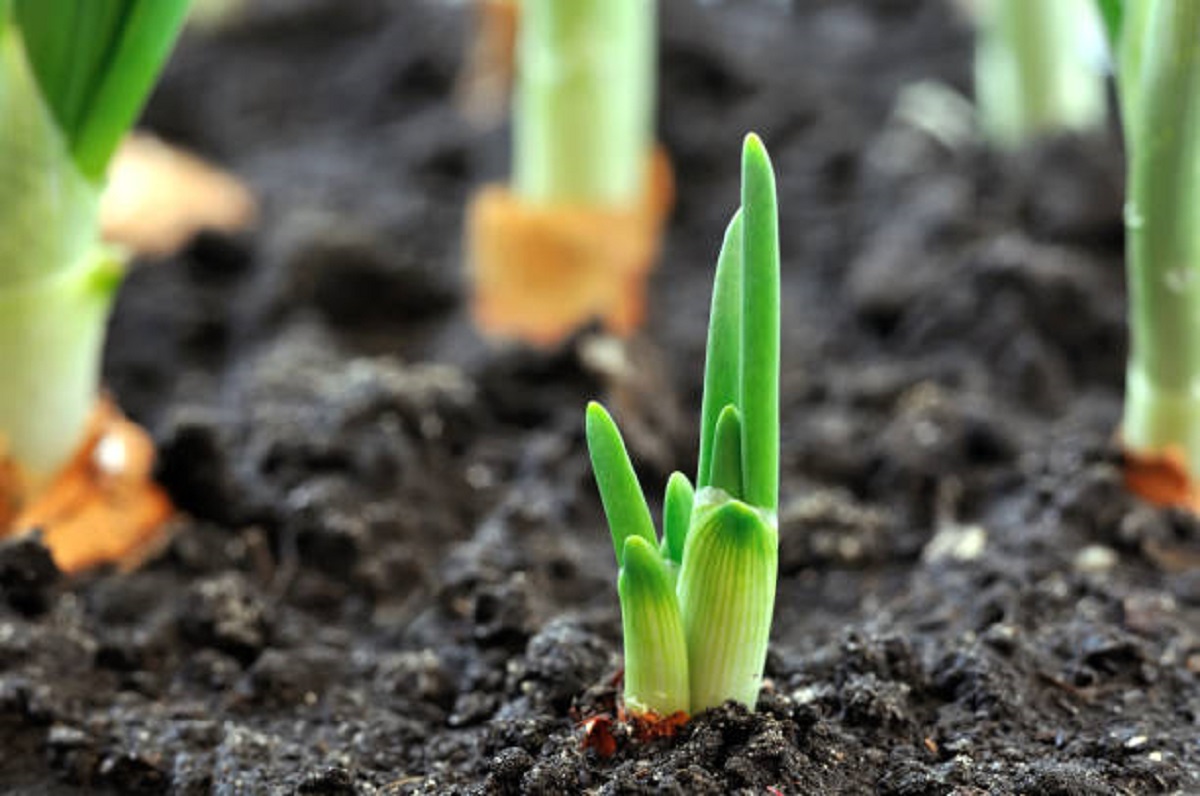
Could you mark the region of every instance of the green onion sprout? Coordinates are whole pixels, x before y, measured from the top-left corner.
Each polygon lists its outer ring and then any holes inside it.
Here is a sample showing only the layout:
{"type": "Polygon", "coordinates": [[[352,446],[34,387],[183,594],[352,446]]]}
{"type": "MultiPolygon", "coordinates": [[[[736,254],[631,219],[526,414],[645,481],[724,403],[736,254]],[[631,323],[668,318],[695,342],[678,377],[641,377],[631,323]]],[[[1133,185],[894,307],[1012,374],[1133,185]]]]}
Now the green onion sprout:
{"type": "Polygon", "coordinates": [[[1152,454],[1178,450],[1191,474],[1200,473],[1200,223],[1200,49],[1200,4],[1194,0],[1128,0],[1122,3],[1104,2],[1101,7],[1117,62],[1119,95],[1126,138],[1128,198],[1126,209],[1127,265],[1130,300],[1130,343],[1122,433],[1124,445],[1133,453],[1152,454]]]}
{"type": "Polygon", "coordinates": [[[733,699],[753,709],[761,686],[774,605],[778,555],[780,267],[774,173],[760,138],[749,134],[743,148],[741,205],[728,227],[717,264],[711,310],[701,415],[699,467],[695,489],[681,472],[670,476],[664,500],[663,539],[659,542],[646,501],[615,422],[597,402],[588,405],[585,435],[616,554],[625,648],[625,703],[631,711],[666,716],[697,713],[733,699]]]}
{"type": "Polygon", "coordinates": [[[0,206],[0,374],[0,452],[16,461],[35,483],[62,466],[77,446],[96,396],[104,325],[124,267],[118,258],[99,243],[98,207],[108,162],[139,112],[175,40],[187,10],[187,0],[0,0],[0,187],[6,199],[0,206]]]}
{"type": "Polygon", "coordinates": [[[1012,148],[1038,135],[1066,131],[1087,132],[1103,125],[1106,112],[1105,84],[1096,64],[1089,63],[1088,51],[1096,35],[1093,10],[1087,0],[983,0],[979,5],[975,71],[976,96],[983,130],[995,144],[1012,148]]]}
{"type": "Polygon", "coordinates": [[[521,0],[517,47],[517,80],[514,111],[514,193],[533,204],[579,204],[604,207],[625,207],[640,201],[652,149],[656,46],[656,2],[646,0],[521,0]]]}

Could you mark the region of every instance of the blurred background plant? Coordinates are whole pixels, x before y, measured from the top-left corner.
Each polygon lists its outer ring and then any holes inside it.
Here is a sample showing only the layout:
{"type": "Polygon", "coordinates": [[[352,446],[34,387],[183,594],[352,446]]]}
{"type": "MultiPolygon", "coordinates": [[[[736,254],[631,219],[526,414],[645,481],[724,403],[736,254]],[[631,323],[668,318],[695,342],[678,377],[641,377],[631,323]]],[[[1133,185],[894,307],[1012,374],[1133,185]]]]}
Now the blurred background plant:
{"type": "Polygon", "coordinates": [[[975,65],[975,88],[981,126],[988,139],[1002,147],[1013,148],[1038,135],[1066,132],[1087,132],[1103,127],[1107,114],[1107,98],[1103,68],[1103,36],[1098,25],[1092,0],[977,0],[969,6],[978,26],[975,65]]]}
{"type": "Polygon", "coordinates": [[[644,314],[646,277],[659,251],[659,240],[673,191],[669,165],[653,143],[655,88],[657,81],[657,5],[650,0],[522,0],[517,8],[516,83],[513,106],[512,178],[509,187],[487,186],[474,198],[467,215],[467,257],[473,281],[475,317],[486,332],[550,346],[597,319],[614,332],[627,334],[639,325],[644,314]]]}
{"type": "Polygon", "coordinates": [[[1190,0],[1129,0],[1100,3],[1113,51],[1117,54],[1118,82],[1127,160],[1126,259],[1129,290],[1130,346],[1121,434],[1127,455],[1127,483],[1136,492],[1156,502],[1200,508],[1194,476],[1200,469],[1200,227],[1195,222],[1200,209],[1200,4],[1190,0]]]}
{"type": "Polygon", "coordinates": [[[152,452],[148,439],[98,395],[100,357],[106,321],[124,267],[122,254],[100,243],[100,204],[109,164],[144,103],[185,20],[188,0],[0,0],[0,170],[0,193],[11,198],[0,205],[0,421],[3,461],[0,519],[13,528],[43,527],[61,565],[68,568],[92,562],[100,547],[120,549],[124,540],[135,546],[170,513],[169,501],[148,476],[152,452]]]}

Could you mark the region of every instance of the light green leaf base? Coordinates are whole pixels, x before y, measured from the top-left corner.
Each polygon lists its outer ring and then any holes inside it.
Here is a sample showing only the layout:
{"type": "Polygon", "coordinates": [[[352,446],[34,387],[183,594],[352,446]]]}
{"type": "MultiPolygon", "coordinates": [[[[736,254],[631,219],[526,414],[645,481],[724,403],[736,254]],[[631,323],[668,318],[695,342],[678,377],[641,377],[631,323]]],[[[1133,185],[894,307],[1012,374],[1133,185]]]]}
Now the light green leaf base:
{"type": "Polygon", "coordinates": [[[79,443],[98,392],[100,362],[107,317],[125,267],[111,252],[98,250],[71,269],[52,273],[45,279],[0,289],[0,446],[19,463],[33,484],[54,474],[70,457],[79,443]]]}
{"type": "Polygon", "coordinates": [[[1123,444],[1130,450],[1146,454],[1161,453],[1169,449],[1175,449],[1186,455],[1189,474],[1200,474],[1200,383],[1190,392],[1177,392],[1154,387],[1140,370],[1131,367],[1127,372],[1125,403],[1121,434],[1123,444]]]}
{"type": "Polygon", "coordinates": [[[732,699],[753,709],[757,701],[768,647],[777,579],[778,533],[775,515],[732,498],[716,487],[706,487],[698,492],[677,589],[687,639],[692,713],[698,713],[732,699]]]}

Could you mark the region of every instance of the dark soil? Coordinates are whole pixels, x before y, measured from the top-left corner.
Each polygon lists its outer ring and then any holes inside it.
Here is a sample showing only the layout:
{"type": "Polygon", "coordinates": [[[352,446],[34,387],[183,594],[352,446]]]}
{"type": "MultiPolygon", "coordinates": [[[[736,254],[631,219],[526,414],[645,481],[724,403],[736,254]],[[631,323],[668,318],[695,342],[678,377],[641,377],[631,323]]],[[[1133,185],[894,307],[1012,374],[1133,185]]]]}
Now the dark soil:
{"type": "Polygon", "coordinates": [[[1124,352],[1120,148],[1114,136],[1055,141],[1006,157],[973,141],[953,100],[914,115],[911,85],[920,79],[969,93],[970,31],[939,0],[665,2],[661,131],[681,187],[645,335],[625,346],[586,333],[553,355],[487,345],[467,321],[460,259],[463,206],[474,186],[505,174],[506,133],[472,131],[449,102],[466,25],[462,7],[432,0],[257,0],[248,19],[222,32],[187,36],[148,112],[149,127],[240,172],[264,198],[260,231],[243,238],[202,237],[183,256],[134,271],[114,315],[105,373],[124,407],[152,430],[162,450],[161,479],[185,513],[171,545],[139,572],[61,579],[35,540],[0,546],[0,785],[11,793],[644,793],[1123,794],[1200,793],[1200,522],[1140,504],[1123,494],[1111,436],[1119,417],[1124,352]],[[779,173],[785,274],[782,561],[774,640],[758,714],[730,708],[696,718],[677,738],[644,746],[625,739],[608,760],[582,748],[579,720],[612,704],[620,661],[620,628],[610,547],[580,434],[585,400],[603,396],[627,432],[647,488],[658,494],[671,467],[692,470],[708,292],[719,236],[736,201],[739,140],[749,128],[764,134],[779,173]]]}

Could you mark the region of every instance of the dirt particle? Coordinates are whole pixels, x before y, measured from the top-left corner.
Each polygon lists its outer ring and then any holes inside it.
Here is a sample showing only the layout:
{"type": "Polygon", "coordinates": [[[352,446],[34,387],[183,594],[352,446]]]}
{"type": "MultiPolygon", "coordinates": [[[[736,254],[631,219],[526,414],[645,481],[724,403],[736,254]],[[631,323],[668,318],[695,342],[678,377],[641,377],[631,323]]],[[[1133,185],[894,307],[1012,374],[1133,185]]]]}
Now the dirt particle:
{"type": "Polygon", "coordinates": [[[52,589],[59,579],[60,574],[49,552],[38,536],[34,534],[0,542],[0,595],[11,608],[21,614],[32,617],[44,613],[50,605],[52,589]]]}
{"type": "Polygon", "coordinates": [[[507,747],[491,758],[488,765],[489,770],[485,788],[490,792],[514,796],[521,793],[522,778],[535,765],[535,760],[525,749],[518,747],[507,747]]]}
{"type": "Polygon", "coordinates": [[[179,609],[178,622],[182,634],[193,643],[226,652],[245,664],[254,660],[267,642],[270,625],[265,605],[243,577],[233,572],[199,581],[189,591],[179,609]]]}
{"type": "Polygon", "coordinates": [[[335,766],[306,774],[294,791],[299,796],[354,796],[359,792],[355,786],[353,775],[345,768],[335,766]]]}

